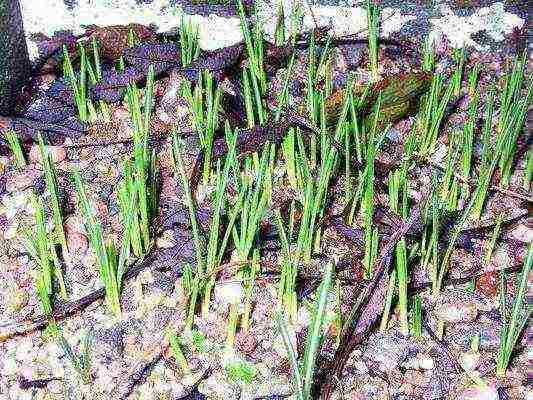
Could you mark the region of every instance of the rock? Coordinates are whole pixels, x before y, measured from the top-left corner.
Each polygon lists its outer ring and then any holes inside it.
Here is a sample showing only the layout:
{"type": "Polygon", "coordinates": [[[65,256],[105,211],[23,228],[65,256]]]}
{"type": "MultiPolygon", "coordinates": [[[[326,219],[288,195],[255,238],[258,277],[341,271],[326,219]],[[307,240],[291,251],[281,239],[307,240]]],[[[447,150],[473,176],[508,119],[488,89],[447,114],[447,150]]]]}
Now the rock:
{"type": "Polygon", "coordinates": [[[495,386],[491,385],[492,386],[480,387],[473,387],[465,389],[461,393],[457,398],[457,400],[498,400],[499,396],[498,392],[495,386]]]}
{"type": "Polygon", "coordinates": [[[167,249],[172,247],[176,245],[176,243],[174,239],[174,231],[172,230],[167,230],[163,232],[163,234],[156,239],[156,243],[158,248],[163,248],[167,249]]]}
{"type": "Polygon", "coordinates": [[[255,350],[258,344],[255,333],[251,331],[245,332],[239,331],[236,335],[236,339],[235,341],[237,349],[247,356],[251,356],[255,350]]]}
{"type": "Polygon", "coordinates": [[[28,303],[29,295],[28,291],[24,289],[18,288],[17,288],[12,292],[12,296],[9,303],[12,310],[15,312],[19,311],[21,309],[28,303]]]}
{"type": "Polygon", "coordinates": [[[434,368],[435,364],[434,359],[430,356],[423,354],[418,357],[418,361],[419,365],[420,368],[426,370],[431,370],[434,368]]]}
{"type": "Polygon", "coordinates": [[[6,186],[6,191],[10,193],[22,191],[31,187],[33,181],[34,175],[25,173],[23,174],[15,174],[11,178],[7,179],[6,186]]]}
{"type": "Polygon", "coordinates": [[[477,316],[478,312],[478,308],[476,303],[472,301],[466,301],[464,302],[460,301],[453,303],[446,303],[439,306],[435,309],[435,315],[440,319],[447,323],[451,323],[470,322],[475,320],[477,316]]]}
{"type": "Polygon", "coordinates": [[[215,297],[217,302],[224,304],[237,304],[241,303],[244,295],[244,291],[242,286],[240,282],[226,282],[215,285],[215,297]]]}
{"type": "MultiPolygon", "coordinates": [[[[67,156],[65,147],[61,146],[48,146],[44,146],[46,152],[50,155],[52,163],[59,163],[65,160],[67,156]]],[[[29,158],[32,163],[36,163],[38,164],[42,163],[42,159],[40,150],[38,145],[34,144],[31,148],[29,154],[29,158]]]]}
{"type": "Polygon", "coordinates": [[[84,254],[87,250],[89,245],[87,237],[83,234],[78,232],[72,231],[67,231],[66,234],[67,244],[69,253],[76,254],[84,254]]]}
{"type": "Polygon", "coordinates": [[[95,357],[97,354],[102,358],[111,360],[120,358],[123,352],[123,328],[118,324],[106,329],[95,329],[94,334],[94,343],[95,357]]]}
{"type": "Polygon", "coordinates": [[[238,400],[240,397],[235,387],[228,382],[226,377],[223,372],[219,371],[214,373],[205,380],[200,383],[198,387],[198,391],[203,394],[210,399],[225,400],[238,400]]]}
{"type": "Polygon", "coordinates": [[[368,343],[367,347],[363,354],[363,358],[372,362],[382,371],[390,371],[395,369],[404,361],[408,358],[411,349],[410,342],[406,339],[394,334],[385,334],[380,332],[370,337],[368,343]]]}
{"type": "Polygon", "coordinates": [[[479,366],[481,361],[481,356],[479,352],[475,352],[469,351],[470,352],[461,353],[459,357],[459,362],[460,364],[465,370],[470,371],[476,370],[479,366]]]}

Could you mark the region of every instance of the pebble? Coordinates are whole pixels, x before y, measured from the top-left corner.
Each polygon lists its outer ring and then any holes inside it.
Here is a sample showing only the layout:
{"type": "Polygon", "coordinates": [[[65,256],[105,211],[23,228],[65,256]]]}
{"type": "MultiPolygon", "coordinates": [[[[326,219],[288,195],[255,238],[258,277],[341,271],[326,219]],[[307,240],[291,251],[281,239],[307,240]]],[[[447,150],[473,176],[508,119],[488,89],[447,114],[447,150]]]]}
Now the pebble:
{"type": "Polygon", "coordinates": [[[23,173],[25,174],[16,174],[8,180],[7,178],[6,186],[6,190],[8,193],[19,192],[31,187],[34,177],[30,174],[23,173]]]}
{"type": "Polygon", "coordinates": [[[468,388],[462,391],[458,398],[462,400],[499,400],[499,395],[496,387],[491,385],[492,386],[480,387],[474,387],[468,388]]]}
{"type": "Polygon", "coordinates": [[[431,356],[425,355],[421,355],[418,359],[419,367],[422,369],[427,370],[431,370],[434,368],[435,364],[434,360],[431,356]]]}
{"type": "Polygon", "coordinates": [[[239,331],[236,335],[236,345],[237,349],[243,353],[244,355],[251,356],[254,352],[258,344],[255,333],[251,331],[245,332],[239,331]]]}
{"type": "Polygon", "coordinates": [[[470,352],[465,352],[460,354],[459,359],[460,365],[466,370],[471,371],[475,370],[479,367],[481,360],[481,356],[479,352],[475,352],[469,351],[470,352]]]}
{"type": "Polygon", "coordinates": [[[77,254],[84,254],[87,250],[89,245],[88,242],[88,238],[83,234],[78,232],[72,231],[67,231],[66,234],[67,244],[69,252],[77,254]]]}
{"type": "Polygon", "coordinates": [[[215,286],[215,297],[217,302],[224,304],[237,304],[241,303],[244,295],[244,291],[242,286],[240,282],[224,282],[226,283],[221,283],[215,286]]]}
{"type": "Polygon", "coordinates": [[[377,364],[378,368],[382,371],[390,371],[396,369],[409,355],[409,349],[410,345],[409,341],[393,334],[387,334],[379,333],[370,337],[368,343],[367,347],[363,355],[364,358],[377,364]]]}
{"type": "Polygon", "coordinates": [[[161,236],[157,238],[156,242],[158,248],[166,248],[166,249],[174,247],[176,243],[174,239],[174,231],[172,230],[165,230],[161,236]]]}
{"type": "Polygon", "coordinates": [[[16,288],[12,293],[10,304],[11,309],[15,312],[19,311],[21,309],[28,303],[29,295],[27,290],[19,289],[21,288],[16,288]]]}
{"type": "Polygon", "coordinates": [[[435,315],[442,320],[447,323],[453,323],[468,322],[473,321],[477,318],[478,310],[476,303],[472,301],[468,301],[466,302],[460,302],[443,304],[437,307],[435,311],[435,315]]]}
{"type": "MultiPolygon", "coordinates": [[[[65,147],[61,146],[44,146],[45,150],[50,156],[53,163],[59,163],[65,160],[67,156],[65,147]]],[[[31,162],[39,164],[42,163],[42,159],[40,150],[38,145],[34,143],[31,147],[29,154],[29,158],[31,162]]]]}

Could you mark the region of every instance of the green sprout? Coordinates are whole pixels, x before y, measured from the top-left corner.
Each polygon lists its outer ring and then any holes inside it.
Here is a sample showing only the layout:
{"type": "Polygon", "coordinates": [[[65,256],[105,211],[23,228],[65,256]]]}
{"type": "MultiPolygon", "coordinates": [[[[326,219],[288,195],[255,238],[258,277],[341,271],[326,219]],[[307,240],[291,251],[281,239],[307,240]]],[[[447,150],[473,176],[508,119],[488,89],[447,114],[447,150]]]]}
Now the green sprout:
{"type": "Polygon", "coordinates": [[[201,147],[204,153],[203,175],[203,183],[207,184],[209,180],[210,174],[213,140],[219,123],[219,115],[220,103],[222,95],[222,88],[218,85],[214,88],[214,80],[212,74],[208,71],[204,71],[200,76],[198,83],[193,92],[190,82],[184,82],[182,88],[182,92],[192,110],[194,126],[198,133],[201,147]]]}
{"type": "Polygon", "coordinates": [[[528,277],[533,264],[533,244],[529,243],[528,250],[524,262],[523,269],[518,282],[517,291],[512,309],[509,316],[506,303],[506,288],[505,269],[500,270],[500,313],[503,320],[500,338],[500,345],[497,358],[496,374],[501,377],[505,375],[507,369],[515,346],[533,311],[533,307],[526,302],[525,311],[524,308],[524,301],[527,291],[528,277]]]}
{"type": "Polygon", "coordinates": [[[183,66],[187,66],[191,64],[200,54],[199,38],[199,28],[198,24],[193,23],[192,19],[186,20],[182,15],[179,32],[180,39],[181,53],[181,60],[183,66]]]}
{"type": "Polygon", "coordinates": [[[92,380],[91,371],[91,356],[90,352],[92,345],[92,334],[90,330],[87,330],[81,344],[81,353],[78,357],[62,333],[57,334],[57,338],[59,346],[63,351],[80,378],[84,384],[90,384],[92,380]]]}
{"type": "Polygon", "coordinates": [[[16,134],[13,130],[6,130],[4,133],[5,138],[11,151],[13,155],[16,167],[21,171],[26,165],[26,161],[21,148],[20,143],[16,134]]]}
{"type": "Polygon", "coordinates": [[[83,215],[91,246],[95,252],[99,271],[100,278],[104,286],[106,294],[106,301],[110,310],[115,316],[119,316],[121,312],[120,305],[120,293],[121,283],[118,279],[118,274],[117,255],[114,247],[110,242],[107,246],[104,242],[102,223],[97,220],[92,206],[89,201],[87,194],[81,179],[80,173],[77,169],[73,175],[79,206],[83,215]]]}
{"type": "Polygon", "coordinates": [[[376,3],[371,0],[366,0],[367,23],[369,35],[368,39],[370,68],[375,78],[377,78],[378,74],[378,61],[379,39],[380,10],[380,6],[376,3]]]}
{"type": "Polygon", "coordinates": [[[170,327],[167,330],[167,338],[169,342],[172,352],[177,363],[181,369],[183,374],[186,375],[190,373],[190,369],[186,359],[182,351],[182,345],[178,337],[174,331],[170,327]]]}
{"type": "Polygon", "coordinates": [[[334,264],[331,260],[326,265],[318,296],[313,313],[313,319],[310,327],[306,342],[302,371],[300,369],[295,351],[290,339],[287,324],[282,313],[278,312],[276,317],[278,328],[283,339],[289,358],[293,373],[293,378],[297,400],[311,400],[311,388],[312,388],[318,350],[322,340],[326,307],[328,295],[331,285],[334,268],[334,264]]]}

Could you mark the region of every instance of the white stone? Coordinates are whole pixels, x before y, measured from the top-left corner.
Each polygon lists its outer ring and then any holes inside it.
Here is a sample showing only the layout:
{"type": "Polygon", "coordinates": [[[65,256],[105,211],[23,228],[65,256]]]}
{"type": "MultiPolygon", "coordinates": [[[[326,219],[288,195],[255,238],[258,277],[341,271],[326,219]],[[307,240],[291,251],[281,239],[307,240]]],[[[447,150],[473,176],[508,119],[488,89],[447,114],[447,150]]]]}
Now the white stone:
{"type": "Polygon", "coordinates": [[[488,7],[481,8],[471,15],[465,17],[457,16],[449,5],[442,3],[438,5],[439,12],[442,16],[435,18],[430,18],[429,23],[433,26],[431,30],[431,35],[435,38],[445,37],[449,40],[451,47],[460,48],[464,46],[473,46],[479,50],[484,50],[486,47],[479,44],[471,37],[481,31],[485,31],[494,41],[502,41],[505,35],[511,33],[514,28],[520,28],[524,25],[525,21],[519,17],[504,10],[504,6],[502,2],[497,2],[488,7]]]}
{"type": "Polygon", "coordinates": [[[224,304],[237,304],[241,303],[244,295],[244,291],[241,282],[231,281],[229,282],[225,282],[215,285],[215,297],[218,302],[224,304]]]}

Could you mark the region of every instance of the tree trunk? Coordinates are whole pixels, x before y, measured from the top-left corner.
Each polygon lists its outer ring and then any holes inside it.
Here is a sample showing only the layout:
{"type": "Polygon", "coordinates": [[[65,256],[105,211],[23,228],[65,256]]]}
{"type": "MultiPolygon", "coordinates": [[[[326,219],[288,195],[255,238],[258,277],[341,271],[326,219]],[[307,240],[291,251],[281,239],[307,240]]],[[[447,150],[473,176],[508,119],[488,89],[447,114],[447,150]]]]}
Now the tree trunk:
{"type": "Polygon", "coordinates": [[[12,114],[15,108],[17,98],[28,79],[30,74],[30,64],[23,26],[21,10],[19,0],[0,0],[0,115],[8,115],[12,114]]]}

